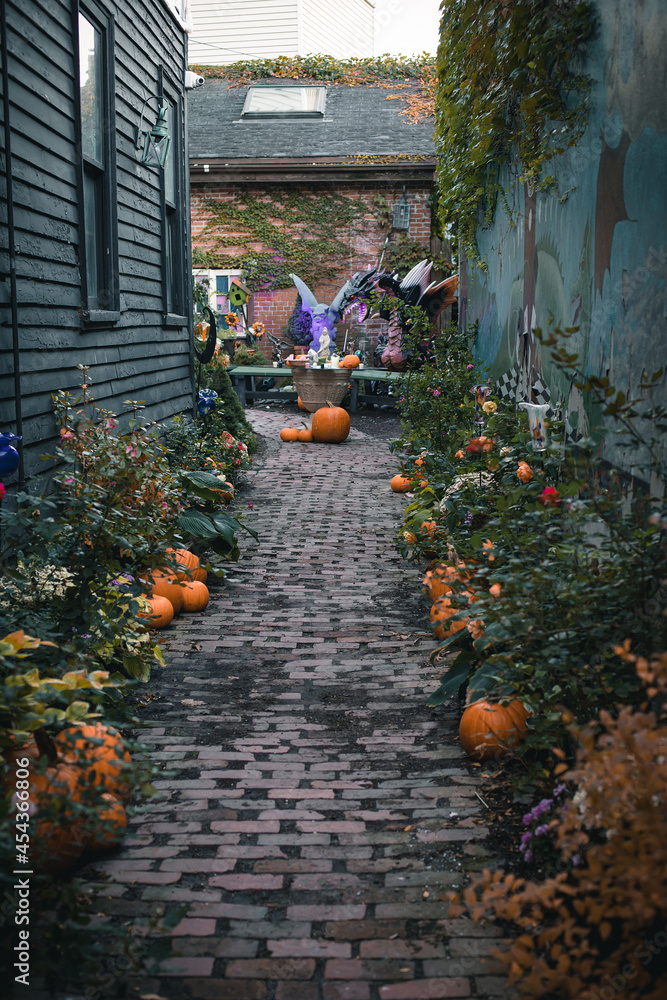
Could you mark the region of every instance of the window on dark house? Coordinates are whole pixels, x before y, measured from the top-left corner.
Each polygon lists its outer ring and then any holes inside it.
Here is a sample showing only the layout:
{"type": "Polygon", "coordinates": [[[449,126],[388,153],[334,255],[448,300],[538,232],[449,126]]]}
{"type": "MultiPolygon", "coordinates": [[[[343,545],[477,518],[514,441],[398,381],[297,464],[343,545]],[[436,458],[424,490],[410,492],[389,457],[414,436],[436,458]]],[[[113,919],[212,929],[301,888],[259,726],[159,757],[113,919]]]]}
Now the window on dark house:
{"type": "Polygon", "coordinates": [[[182,323],[186,310],[184,279],[186,263],[185,258],[185,221],[183,215],[184,192],[182,128],[182,110],[178,99],[172,99],[168,93],[163,93],[163,101],[167,109],[168,133],[171,139],[163,177],[163,225],[164,239],[163,244],[164,304],[167,322],[182,323]]]}
{"type": "Polygon", "coordinates": [[[113,22],[95,6],[79,9],[78,22],[80,96],[80,142],[81,154],[82,238],[80,250],[85,317],[90,320],[111,320],[118,307],[115,166],[115,124],[113,62],[113,22]]]}

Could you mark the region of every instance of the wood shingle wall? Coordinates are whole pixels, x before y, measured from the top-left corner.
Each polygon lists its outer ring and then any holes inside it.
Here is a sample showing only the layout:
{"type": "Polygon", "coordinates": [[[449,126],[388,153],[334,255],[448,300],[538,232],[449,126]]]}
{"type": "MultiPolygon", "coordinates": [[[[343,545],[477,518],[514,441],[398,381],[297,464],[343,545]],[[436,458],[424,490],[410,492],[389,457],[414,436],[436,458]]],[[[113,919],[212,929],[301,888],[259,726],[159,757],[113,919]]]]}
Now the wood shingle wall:
{"type": "MultiPolygon", "coordinates": [[[[80,384],[76,364],[90,365],[94,395],[101,406],[119,412],[125,399],[144,399],[148,416],[158,419],[192,407],[188,209],[183,74],[187,56],[187,36],[159,0],[99,0],[97,7],[114,18],[115,113],[110,123],[116,153],[115,204],[111,201],[118,227],[118,277],[120,316],[117,321],[87,324],[84,318],[79,250],[82,238],[78,138],[79,69],[76,52],[77,6],[74,0],[0,0],[5,5],[12,186],[20,378],[26,477],[44,467],[38,456],[52,449],[57,433],[51,407],[51,394],[60,389],[74,389],[80,384]],[[158,92],[159,67],[163,71],[165,93],[181,105],[179,196],[184,208],[181,247],[184,295],[181,320],[165,315],[163,271],[163,228],[160,171],[140,164],[135,154],[134,137],[144,99],[158,92]]],[[[7,158],[5,145],[3,89],[0,117],[0,431],[17,431],[8,224],[7,158]]]]}

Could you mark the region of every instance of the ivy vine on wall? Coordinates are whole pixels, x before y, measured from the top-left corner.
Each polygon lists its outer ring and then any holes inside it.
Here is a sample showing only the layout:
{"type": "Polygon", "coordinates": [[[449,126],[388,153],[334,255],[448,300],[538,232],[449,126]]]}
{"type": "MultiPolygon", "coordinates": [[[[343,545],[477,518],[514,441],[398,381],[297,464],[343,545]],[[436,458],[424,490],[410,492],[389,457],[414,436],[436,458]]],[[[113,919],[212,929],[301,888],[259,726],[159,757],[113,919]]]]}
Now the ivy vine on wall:
{"type": "Polygon", "coordinates": [[[441,38],[437,56],[436,135],[439,156],[438,175],[441,218],[444,224],[453,223],[460,242],[470,258],[480,263],[475,234],[480,223],[491,224],[498,200],[508,207],[501,179],[501,169],[513,159],[519,163],[519,178],[538,190],[556,189],[555,177],[548,172],[548,162],[578,142],[586,125],[590,80],[581,70],[588,41],[595,31],[591,3],[579,0],[442,0],[441,38]]]}
{"type": "Polygon", "coordinates": [[[222,201],[207,199],[203,205],[211,217],[197,238],[199,242],[213,242],[210,250],[193,247],[193,266],[199,267],[239,269],[243,272],[245,282],[252,291],[292,287],[290,272],[296,273],[308,284],[336,279],[341,273],[341,261],[349,260],[352,240],[363,232],[366,205],[357,199],[337,193],[306,192],[271,185],[257,195],[245,190],[238,191],[233,200],[222,201]],[[241,245],[244,249],[239,253],[234,253],[241,245]],[[252,248],[258,244],[262,249],[252,248]]]}
{"type": "MultiPolygon", "coordinates": [[[[205,199],[204,207],[210,216],[205,228],[196,238],[199,243],[207,242],[213,244],[208,251],[194,245],[192,253],[194,267],[237,269],[243,272],[245,282],[252,291],[293,287],[290,272],[296,273],[310,286],[326,281],[346,278],[345,269],[351,257],[358,256],[353,244],[356,238],[368,233],[368,204],[356,198],[337,193],[298,190],[270,185],[259,196],[242,189],[230,200],[205,199]]],[[[392,230],[392,204],[386,196],[375,193],[371,202],[373,214],[380,232],[391,234],[382,266],[388,270],[397,270],[402,277],[416,263],[428,255],[428,248],[405,233],[392,230]]],[[[445,258],[437,258],[435,267],[445,270],[452,267],[445,258]]],[[[382,249],[380,240],[377,249],[378,257],[382,249]]]]}

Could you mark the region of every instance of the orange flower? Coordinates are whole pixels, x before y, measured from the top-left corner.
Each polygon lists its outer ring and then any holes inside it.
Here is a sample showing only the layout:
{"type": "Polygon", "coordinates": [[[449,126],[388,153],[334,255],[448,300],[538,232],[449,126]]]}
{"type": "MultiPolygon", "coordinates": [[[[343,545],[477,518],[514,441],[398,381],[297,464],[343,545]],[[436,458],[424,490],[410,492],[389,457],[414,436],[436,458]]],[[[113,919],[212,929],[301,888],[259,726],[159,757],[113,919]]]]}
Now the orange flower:
{"type": "Polygon", "coordinates": [[[464,452],[460,449],[456,452],[455,457],[458,459],[462,459],[465,457],[464,452]]]}
{"type": "Polygon", "coordinates": [[[489,561],[495,561],[495,556],[492,551],[494,547],[493,543],[489,538],[483,542],[482,548],[487,551],[489,561]]]}
{"type": "Polygon", "coordinates": [[[472,620],[467,622],[467,629],[474,640],[480,639],[484,633],[485,625],[484,621],[480,619],[476,620],[472,620]]]}
{"type": "Polygon", "coordinates": [[[490,594],[495,597],[499,597],[501,593],[501,585],[497,583],[492,585],[489,589],[490,594]]]}
{"type": "Polygon", "coordinates": [[[530,467],[526,462],[523,461],[519,463],[517,470],[517,477],[524,483],[529,482],[533,477],[533,473],[530,467]]]}
{"type": "Polygon", "coordinates": [[[409,531],[404,531],[403,536],[408,545],[412,545],[416,543],[417,539],[413,533],[409,531]]]}

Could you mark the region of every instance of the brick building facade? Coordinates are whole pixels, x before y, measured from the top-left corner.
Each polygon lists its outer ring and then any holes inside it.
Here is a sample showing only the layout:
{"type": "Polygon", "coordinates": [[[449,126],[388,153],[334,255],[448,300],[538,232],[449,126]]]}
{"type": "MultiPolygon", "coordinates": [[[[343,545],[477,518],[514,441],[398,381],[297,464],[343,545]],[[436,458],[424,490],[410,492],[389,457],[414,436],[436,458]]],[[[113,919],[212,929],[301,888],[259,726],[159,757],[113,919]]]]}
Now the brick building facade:
{"type": "MultiPolygon", "coordinates": [[[[262,321],[270,333],[283,337],[298,294],[289,280],[266,282],[250,280],[239,259],[279,252],[239,219],[221,224],[215,207],[243,203],[244,196],[279,203],[287,190],[309,198],[331,194],[356,204],[354,221],[339,228],[335,235],[345,245],[325,278],[300,274],[320,301],[329,303],[351,274],[375,265],[388,236],[390,245],[384,262],[395,260],[398,245],[414,257],[428,257],[432,247],[431,201],[435,162],[432,138],[432,122],[409,123],[399,114],[402,104],[387,101],[387,90],[366,86],[339,86],[327,88],[326,109],[321,118],[280,116],[243,120],[250,87],[229,88],[223,80],[209,80],[190,100],[190,166],[193,257],[200,262],[199,273],[218,280],[218,291],[224,291],[224,271],[242,270],[253,291],[249,318],[262,321]],[[409,207],[409,221],[400,229],[393,228],[393,208],[399,201],[409,207]],[[308,156],[301,155],[305,146],[311,151],[308,156]]],[[[338,343],[352,342],[356,348],[376,339],[384,324],[377,317],[360,327],[352,313],[338,325],[338,343]]],[[[292,238],[311,239],[307,224],[285,218],[276,224],[287,227],[292,238]]],[[[219,312],[225,309],[225,297],[211,288],[219,312]]]]}

